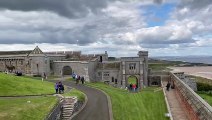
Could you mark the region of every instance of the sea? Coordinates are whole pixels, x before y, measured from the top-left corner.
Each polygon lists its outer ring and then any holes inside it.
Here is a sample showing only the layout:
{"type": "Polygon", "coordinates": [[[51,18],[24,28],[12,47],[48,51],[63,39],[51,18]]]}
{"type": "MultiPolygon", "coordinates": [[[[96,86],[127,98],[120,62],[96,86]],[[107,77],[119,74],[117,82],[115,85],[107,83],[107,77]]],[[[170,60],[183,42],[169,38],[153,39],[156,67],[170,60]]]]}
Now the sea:
{"type": "Polygon", "coordinates": [[[193,63],[199,63],[212,64],[212,56],[162,56],[158,57],[151,57],[154,59],[164,60],[175,61],[181,61],[193,63]]]}

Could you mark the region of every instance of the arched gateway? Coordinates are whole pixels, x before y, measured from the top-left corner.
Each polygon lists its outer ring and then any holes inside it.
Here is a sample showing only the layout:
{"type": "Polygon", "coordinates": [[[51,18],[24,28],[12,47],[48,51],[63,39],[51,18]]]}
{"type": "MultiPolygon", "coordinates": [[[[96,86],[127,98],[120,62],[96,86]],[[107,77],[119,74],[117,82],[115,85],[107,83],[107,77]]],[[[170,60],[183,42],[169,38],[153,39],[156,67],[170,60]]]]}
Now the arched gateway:
{"type": "Polygon", "coordinates": [[[128,86],[131,84],[135,84],[138,85],[138,78],[135,76],[129,76],[127,80],[128,86]]]}
{"type": "Polygon", "coordinates": [[[72,70],[70,66],[64,66],[62,70],[63,75],[71,75],[72,74],[72,70]]]}

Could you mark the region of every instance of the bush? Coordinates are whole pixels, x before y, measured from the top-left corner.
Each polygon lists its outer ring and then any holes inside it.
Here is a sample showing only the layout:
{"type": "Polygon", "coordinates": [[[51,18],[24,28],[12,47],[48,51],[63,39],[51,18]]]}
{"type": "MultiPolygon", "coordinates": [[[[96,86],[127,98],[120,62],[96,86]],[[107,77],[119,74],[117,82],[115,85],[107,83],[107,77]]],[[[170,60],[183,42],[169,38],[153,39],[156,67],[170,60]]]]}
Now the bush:
{"type": "Polygon", "coordinates": [[[197,82],[197,90],[200,91],[211,91],[212,89],[212,85],[211,85],[204,83],[197,82]]]}
{"type": "Polygon", "coordinates": [[[16,76],[22,76],[22,72],[18,72],[17,71],[16,76]]]}
{"type": "Polygon", "coordinates": [[[43,77],[40,75],[33,75],[33,77],[43,77]]]}
{"type": "Polygon", "coordinates": [[[212,96],[212,91],[199,91],[196,93],[201,94],[205,94],[211,96],[212,96]]]}

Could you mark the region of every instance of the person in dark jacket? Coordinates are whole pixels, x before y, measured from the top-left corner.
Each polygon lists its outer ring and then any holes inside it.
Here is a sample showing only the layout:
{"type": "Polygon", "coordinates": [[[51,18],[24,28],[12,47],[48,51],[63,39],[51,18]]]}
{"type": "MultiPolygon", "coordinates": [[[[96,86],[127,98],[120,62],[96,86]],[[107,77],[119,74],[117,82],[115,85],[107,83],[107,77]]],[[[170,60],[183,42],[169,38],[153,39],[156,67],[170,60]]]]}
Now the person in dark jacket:
{"type": "Polygon", "coordinates": [[[168,92],[171,85],[169,81],[168,82],[166,86],[168,92]]]}
{"type": "Polygon", "coordinates": [[[55,89],[57,95],[58,93],[58,83],[55,83],[55,89]]]}
{"type": "Polygon", "coordinates": [[[84,84],[84,80],[85,82],[83,75],[81,78],[81,83],[84,84]]]}

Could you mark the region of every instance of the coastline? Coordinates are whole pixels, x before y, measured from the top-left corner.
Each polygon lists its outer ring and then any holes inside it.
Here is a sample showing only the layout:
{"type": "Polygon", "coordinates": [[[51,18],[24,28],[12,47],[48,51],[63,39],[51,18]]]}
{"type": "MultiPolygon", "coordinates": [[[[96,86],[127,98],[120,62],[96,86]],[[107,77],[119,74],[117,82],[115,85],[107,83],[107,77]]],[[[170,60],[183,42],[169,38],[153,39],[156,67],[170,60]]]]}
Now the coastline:
{"type": "Polygon", "coordinates": [[[171,71],[174,72],[184,72],[186,74],[196,76],[202,77],[212,80],[212,66],[192,66],[190,67],[168,67],[173,70],[171,71]]]}

